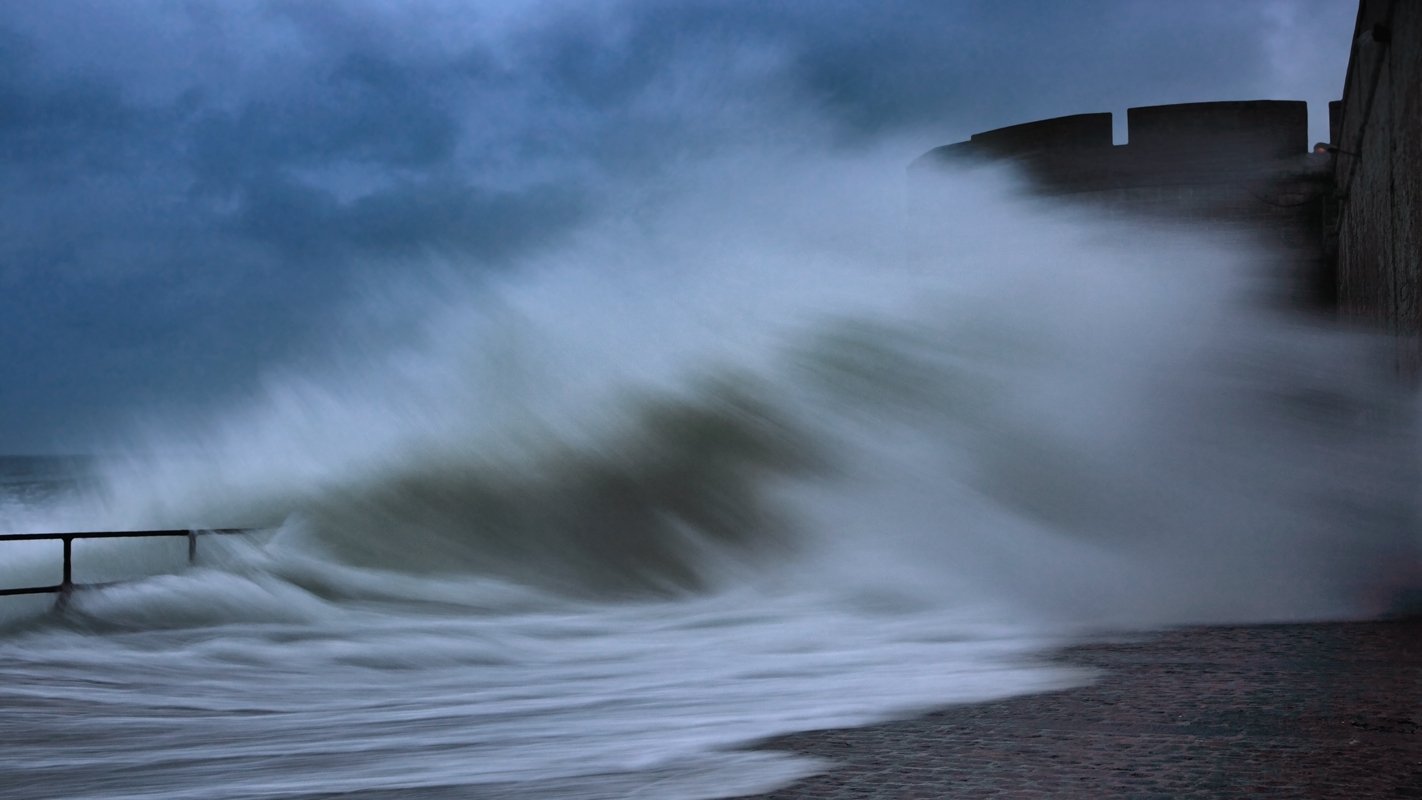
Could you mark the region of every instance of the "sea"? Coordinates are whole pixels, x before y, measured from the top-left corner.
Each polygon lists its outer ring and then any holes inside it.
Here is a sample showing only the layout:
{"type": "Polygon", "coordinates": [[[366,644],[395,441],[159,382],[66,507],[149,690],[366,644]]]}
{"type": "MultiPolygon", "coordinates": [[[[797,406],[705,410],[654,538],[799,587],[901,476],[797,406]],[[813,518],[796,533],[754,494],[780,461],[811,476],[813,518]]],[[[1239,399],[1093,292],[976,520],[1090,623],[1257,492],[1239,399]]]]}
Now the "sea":
{"type": "MultiPolygon", "coordinates": [[[[74,581],[107,585],[54,596],[0,598],[0,798],[87,800],[495,798],[721,798],[769,791],[834,764],[755,747],[776,734],[862,725],[943,707],[1078,686],[1095,676],[1051,661],[1052,650],[1084,638],[1186,623],[1359,618],[1383,613],[1416,564],[1414,403],[1393,377],[1387,342],[1273,304],[1267,247],[1237,232],[1102,216],[1030,198],[1011,174],[979,169],[920,190],[906,214],[901,173],[879,161],[779,162],[710,167],[501,272],[438,264],[356,290],[323,358],[275,366],[244,395],[201,413],[135,412],[133,426],[82,456],[0,458],[0,532],[242,528],[247,534],[199,537],[196,563],[187,563],[186,540],[74,541],[74,581]]],[[[58,542],[0,542],[0,588],[58,582],[58,542]]]]}

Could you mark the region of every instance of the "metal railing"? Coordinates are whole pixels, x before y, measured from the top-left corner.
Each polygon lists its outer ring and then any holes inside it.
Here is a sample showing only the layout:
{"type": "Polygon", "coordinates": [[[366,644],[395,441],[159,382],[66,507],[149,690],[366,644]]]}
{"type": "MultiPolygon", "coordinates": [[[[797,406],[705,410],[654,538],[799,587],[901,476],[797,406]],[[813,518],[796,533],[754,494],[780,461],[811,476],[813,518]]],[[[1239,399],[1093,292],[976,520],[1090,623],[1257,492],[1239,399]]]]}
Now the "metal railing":
{"type": "Polygon", "coordinates": [[[183,537],[187,539],[187,555],[189,564],[195,563],[198,537],[205,535],[226,535],[250,533],[252,529],[244,528],[223,529],[187,530],[107,531],[44,533],[0,534],[0,543],[26,541],[61,541],[63,546],[63,559],[62,578],[60,584],[12,588],[0,588],[0,597],[39,594],[58,594],[55,607],[62,608],[67,604],[68,596],[76,589],[99,588],[112,585],[122,581],[77,583],[73,579],[73,549],[72,544],[75,539],[122,539],[183,537]]]}

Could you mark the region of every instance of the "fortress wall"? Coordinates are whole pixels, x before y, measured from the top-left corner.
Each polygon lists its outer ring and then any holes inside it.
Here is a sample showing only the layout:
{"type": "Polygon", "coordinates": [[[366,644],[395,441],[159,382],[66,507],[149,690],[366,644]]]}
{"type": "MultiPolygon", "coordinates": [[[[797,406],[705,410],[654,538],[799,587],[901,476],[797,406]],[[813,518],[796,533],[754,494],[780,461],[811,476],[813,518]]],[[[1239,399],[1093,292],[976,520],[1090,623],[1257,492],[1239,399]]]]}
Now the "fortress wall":
{"type": "Polygon", "coordinates": [[[1035,193],[1087,204],[1104,216],[1185,219],[1270,245],[1262,259],[1284,279],[1281,299],[1291,304],[1337,310],[1343,317],[1378,326],[1395,334],[1398,369],[1409,375],[1422,378],[1422,0],[1361,0],[1343,97],[1328,108],[1333,155],[1308,154],[1306,104],[1282,101],[1196,103],[1135,108],[1128,110],[1129,144],[1112,146],[1110,114],[1085,114],[1026,123],[973,135],[970,140],[929,151],[910,168],[924,179],[938,167],[980,159],[1011,163],[1030,178],[1035,193]]]}
{"type": "Polygon", "coordinates": [[[1133,150],[1187,155],[1191,158],[1221,157],[1238,160],[1255,161],[1290,157],[1307,151],[1307,103],[1296,101],[1246,101],[1198,103],[1133,108],[1127,111],[1131,146],[1133,150]]]}
{"type": "Polygon", "coordinates": [[[969,140],[975,151],[1001,157],[1016,157],[1048,153],[1068,153],[1112,148],[1112,115],[1108,113],[1091,113],[1055,118],[1016,125],[975,134],[969,140]]]}
{"type": "Polygon", "coordinates": [[[1036,193],[1092,205],[1104,216],[1130,216],[1205,223],[1220,234],[1269,245],[1262,266],[1281,278],[1280,300],[1297,305],[1326,306],[1333,301],[1332,259],[1324,251],[1323,204],[1331,180],[1330,159],[1307,154],[1307,104],[1289,101],[1248,101],[1167,105],[1128,110],[1129,144],[1111,145],[1111,114],[1088,114],[1044,120],[976,134],[968,141],[935,149],[917,160],[910,170],[926,177],[934,168],[979,159],[1010,162],[1031,178],[1036,193]]]}
{"type": "Polygon", "coordinates": [[[1228,182],[1236,178],[1242,168],[1248,174],[1272,167],[1268,162],[1299,157],[1307,153],[1307,108],[1305,102],[1268,100],[1180,104],[1134,108],[1127,111],[1129,145],[1113,146],[1111,113],[1082,114],[1025,123],[974,134],[969,140],[936,148],[914,162],[913,169],[927,168],[964,158],[1018,161],[1048,172],[1044,179],[1058,173],[1080,185],[1059,188],[1094,189],[1104,180],[1115,185],[1149,184],[1165,180],[1194,184],[1228,182]]]}
{"type": "Polygon", "coordinates": [[[1334,140],[1337,147],[1335,177],[1339,199],[1337,227],[1338,251],[1338,286],[1340,311],[1346,316],[1383,327],[1396,334],[1398,367],[1411,376],[1422,373],[1422,335],[1422,211],[1422,3],[1414,0],[1362,0],[1334,140]]]}

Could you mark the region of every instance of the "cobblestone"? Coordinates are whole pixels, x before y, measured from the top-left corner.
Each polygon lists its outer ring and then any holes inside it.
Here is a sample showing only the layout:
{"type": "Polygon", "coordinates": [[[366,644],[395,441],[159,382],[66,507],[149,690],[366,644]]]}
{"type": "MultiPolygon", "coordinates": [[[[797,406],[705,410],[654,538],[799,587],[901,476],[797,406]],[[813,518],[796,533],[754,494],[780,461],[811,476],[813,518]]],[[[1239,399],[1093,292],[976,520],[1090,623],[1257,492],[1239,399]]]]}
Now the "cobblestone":
{"type": "Polygon", "coordinates": [[[1100,669],[1102,678],[1092,686],[938,711],[914,719],[855,729],[800,733],[763,742],[762,748],[802,753],[835,762],[833,770],[760,797],[777,799],[1118,797],[1141,798],[1268,797],[1297,798],[1422,798],[1422,621],[1179,629],[1149,637],[1072,647],[1055,656],[1061,662],[1100,669]]]}

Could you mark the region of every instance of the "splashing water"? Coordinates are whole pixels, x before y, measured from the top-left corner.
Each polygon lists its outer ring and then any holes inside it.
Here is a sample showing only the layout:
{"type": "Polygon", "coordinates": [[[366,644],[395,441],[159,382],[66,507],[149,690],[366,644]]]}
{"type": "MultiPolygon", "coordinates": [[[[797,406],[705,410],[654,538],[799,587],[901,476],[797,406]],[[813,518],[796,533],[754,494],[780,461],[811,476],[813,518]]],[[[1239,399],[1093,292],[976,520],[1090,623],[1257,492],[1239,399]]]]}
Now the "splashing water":
{"type": "MultiPolygon", "coordinates": [[[[289,369],[208,422],[150,424],[81,498],[29,506],[5,521],[25,527],[260,526],[266,531],[240,541],[207,542],[198,568],[76,595],[68,616],[20,626],[0,641],[2,797],[143,798],[223,797],[430,796],[714,797],[769,789],[819,765],[737,747],[779,732],[858,724],[936,706],[1066,686],[1087,676],[1034,660],[1043,649],[1092,626],[1359,616],[1384,609],[1389,568],[1414,558],[1410,413],[1367,338],[1255,307],[1257,245],[1206,231],[1108,220],[1021,200],[1010,177],[984,170],[946,177],[929,224],[906,224],[898,169],[877,158],[781,158],[707,164],[650,203],[614,203],[568,245],[500,274],[437,269],[368,301],[383,314],[423,321],[395,344],[350,323],[341,352],[319,368],[289,369]]],[[[3,580],[14,584],[46,554],[10,554],[3,580]]],[[[164,557],[128,549],[157,571],[164,557]]]]}

